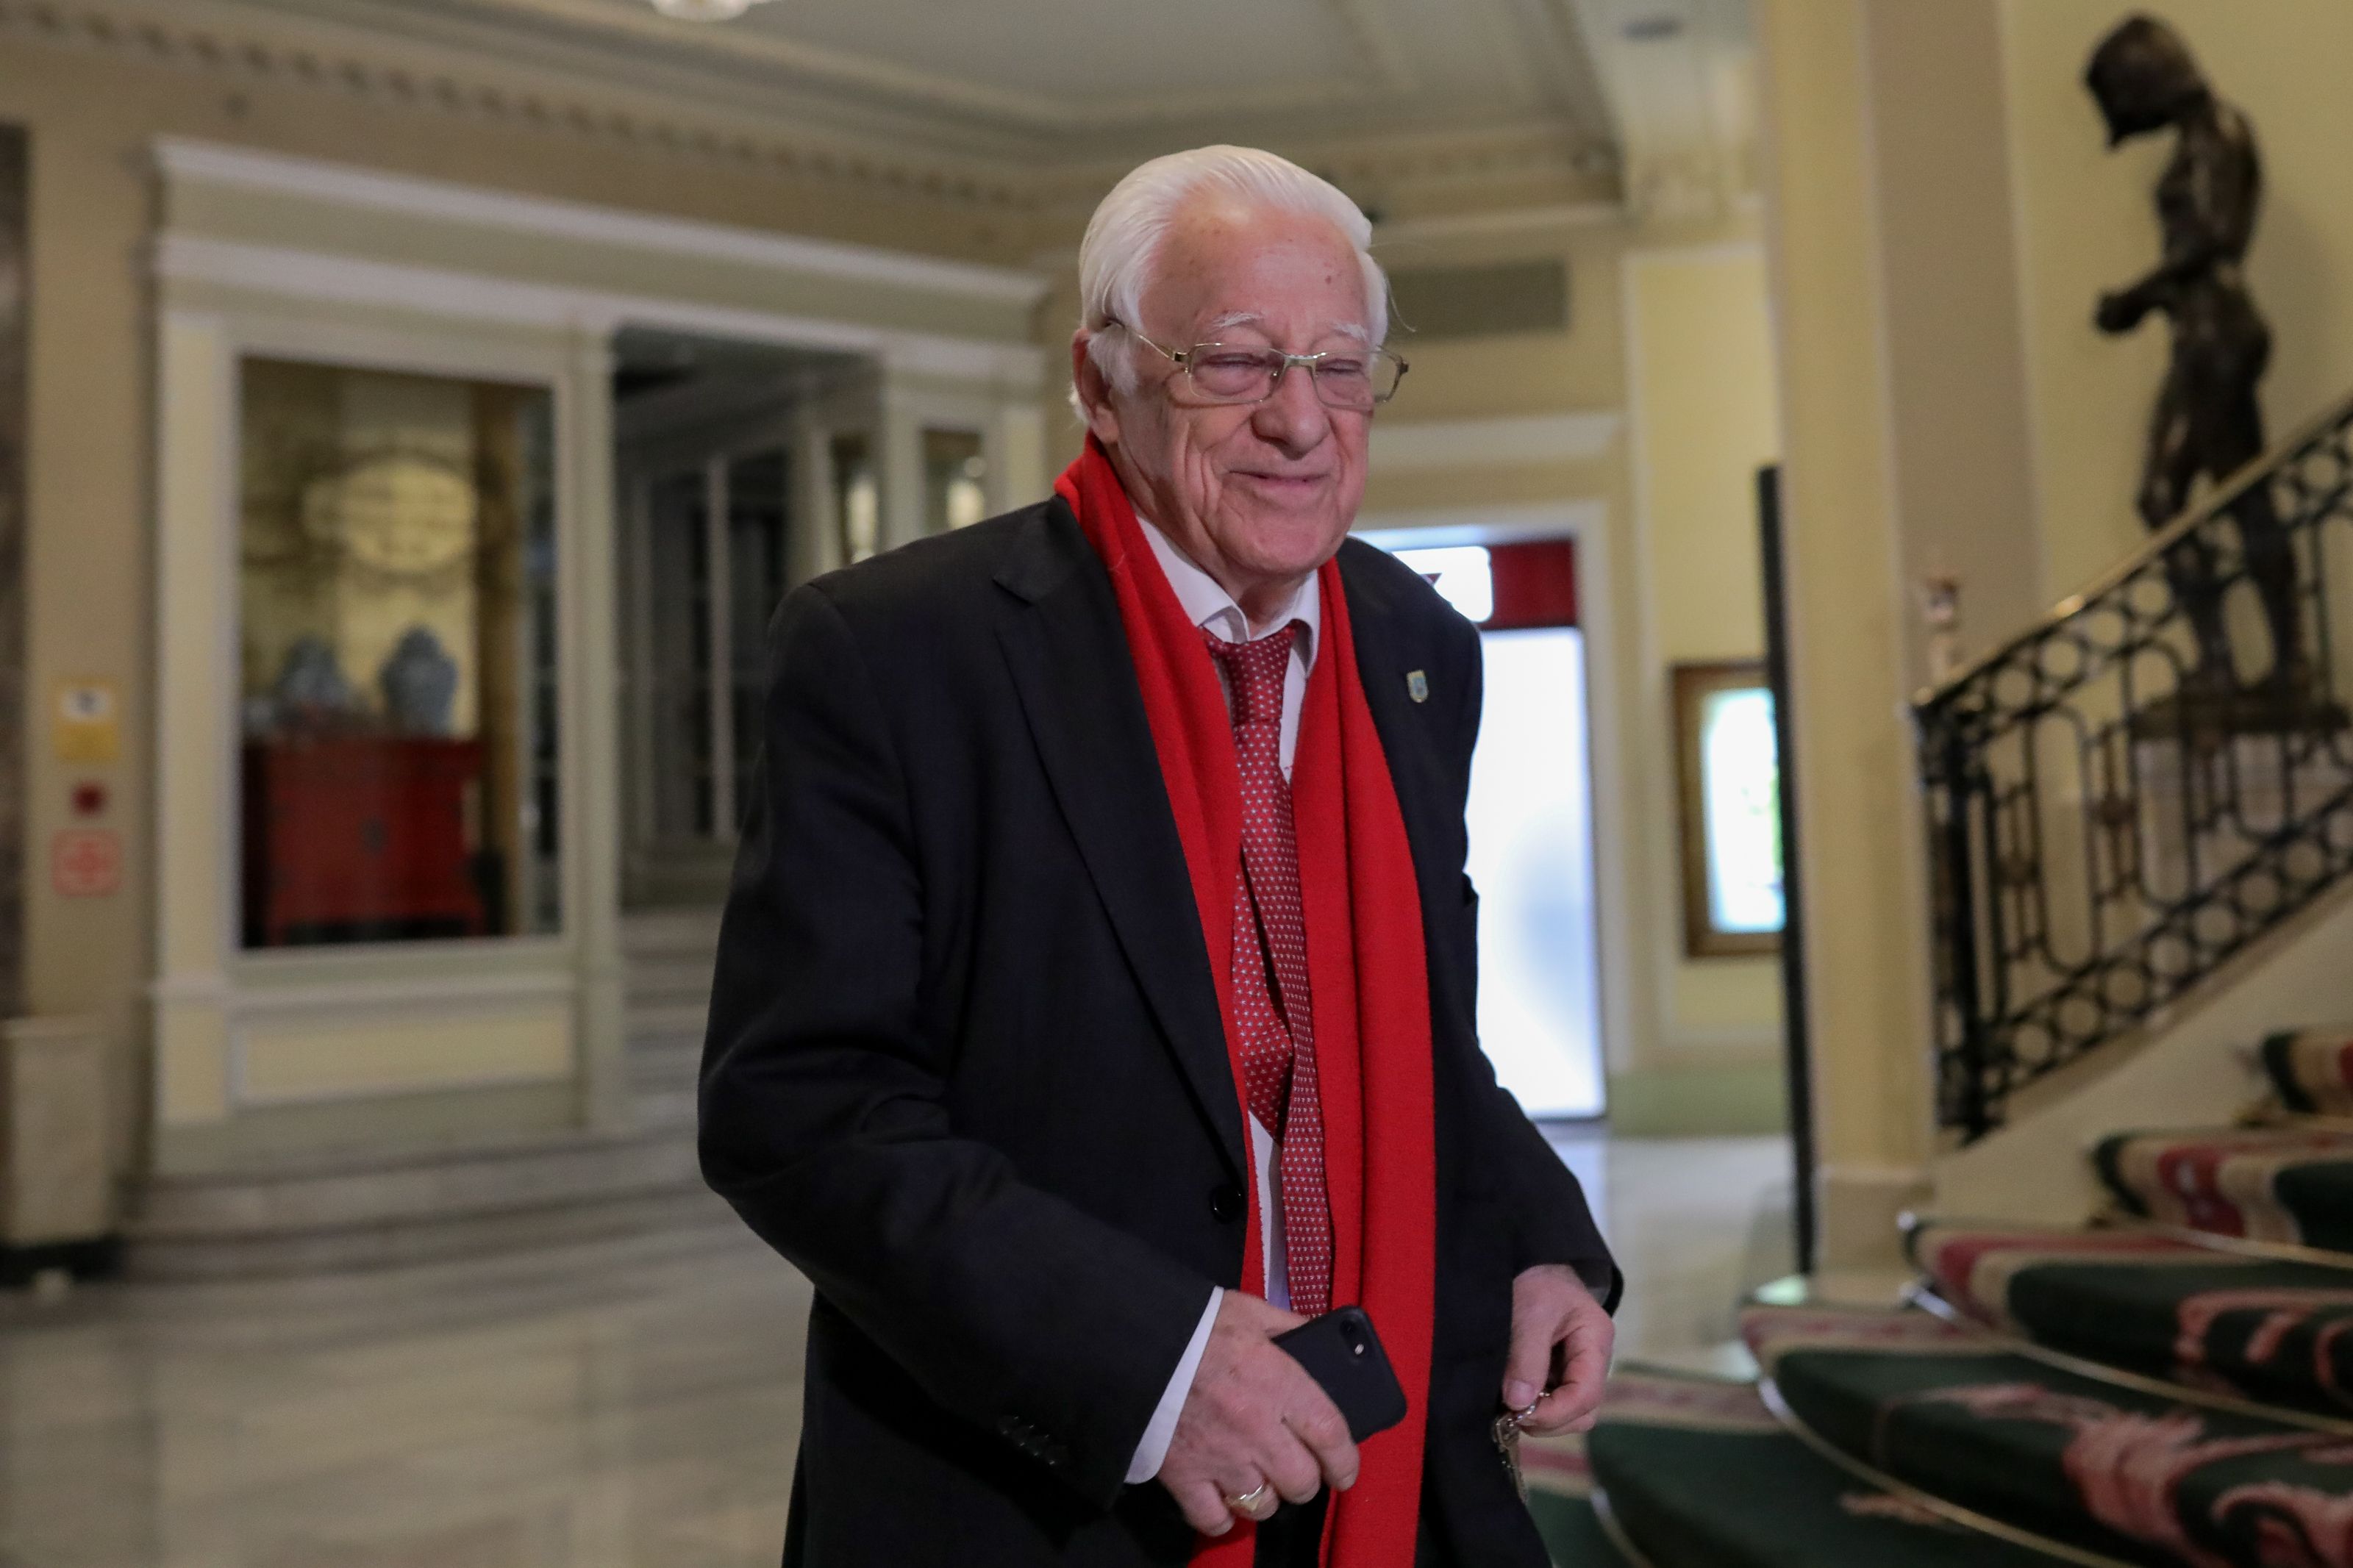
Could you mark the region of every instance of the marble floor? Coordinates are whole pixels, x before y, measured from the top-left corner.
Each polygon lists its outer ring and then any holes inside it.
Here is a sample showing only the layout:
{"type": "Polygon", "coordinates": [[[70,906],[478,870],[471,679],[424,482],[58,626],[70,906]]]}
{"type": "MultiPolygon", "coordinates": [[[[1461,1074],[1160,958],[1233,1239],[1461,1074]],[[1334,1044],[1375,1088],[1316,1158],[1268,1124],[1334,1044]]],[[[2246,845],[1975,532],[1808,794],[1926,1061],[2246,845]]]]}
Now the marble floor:
{"type": "MultiPolygon", "coordinates": [[[[808,1288],[748,1237],[705,1233],[687,1241],[646,1240],[374,1274],[264,1285],[87,1288],[55,1300],[0,1296],[0,1568],[749,1568],[776,1563],[797,1425],[798,1343],[808,1288]]],[[[1720,1356],[1738,1290],[1788,1271],[1786,1143],[1773,1139],[1634,1141],[1569,1130],[1554,1142],[1586,1181],[1630,1277],[1620,1342],[1626,1355],[1703,1363],[1720,1356]]]]}

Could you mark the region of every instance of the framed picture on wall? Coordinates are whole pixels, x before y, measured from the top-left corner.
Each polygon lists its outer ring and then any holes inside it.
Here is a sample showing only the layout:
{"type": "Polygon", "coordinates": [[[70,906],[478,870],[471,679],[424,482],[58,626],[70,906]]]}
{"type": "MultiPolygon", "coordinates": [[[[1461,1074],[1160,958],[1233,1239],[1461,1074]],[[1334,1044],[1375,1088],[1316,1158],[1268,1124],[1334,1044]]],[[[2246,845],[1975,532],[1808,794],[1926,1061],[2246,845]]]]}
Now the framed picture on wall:
{"type": "Polygon", "coordinates": [[[1777,952],[1785,918],[1778,802],[1779,776],[1772,696],[1760,659],[1676,664],[1671,671],[1679,782],[1679,817],[1686,952],[1693,957],[1757,955],[1777,952]]]}

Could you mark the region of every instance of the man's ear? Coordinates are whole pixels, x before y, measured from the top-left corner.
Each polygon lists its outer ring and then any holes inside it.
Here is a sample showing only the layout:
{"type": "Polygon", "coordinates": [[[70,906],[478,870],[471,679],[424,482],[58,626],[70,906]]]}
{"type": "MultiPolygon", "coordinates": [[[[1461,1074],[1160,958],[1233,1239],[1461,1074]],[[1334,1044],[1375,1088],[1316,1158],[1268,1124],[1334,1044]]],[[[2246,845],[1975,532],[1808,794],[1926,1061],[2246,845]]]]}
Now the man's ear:
{"type": "Polygon", "coordinates": [[[1074,332],[1071,343],[1071,373],[1080,409],[1091,433],[1106,444],[1117,443],[1119,429],[1118,416],[1111,403],[1111,390],[1106,377],[1087,349],[1094,332],[1083,326],[1074,332]]]}

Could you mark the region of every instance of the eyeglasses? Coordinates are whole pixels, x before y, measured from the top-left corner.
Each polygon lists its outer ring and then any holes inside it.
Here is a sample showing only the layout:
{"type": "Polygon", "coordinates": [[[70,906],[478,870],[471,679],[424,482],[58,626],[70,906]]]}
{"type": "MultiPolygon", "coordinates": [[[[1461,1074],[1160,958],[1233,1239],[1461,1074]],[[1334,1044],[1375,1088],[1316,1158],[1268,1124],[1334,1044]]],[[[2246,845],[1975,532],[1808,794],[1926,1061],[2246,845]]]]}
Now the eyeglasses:
{"type": "Polygon", "coordinates": [[[1406,362],[1387,351],[1358,347],[1311,354],[1293,354],[1272,349],[1203,342],[1185,350],[1168,350],[1113,318],[1105,324],[1125,331],[1139,342],[1163,355],[1185,373],[1193,394],[1204,402],[1226,405],[1257,404],[1274,395],[1282,374],[1294,364],[1307,370],[1319,401],[1330,409],[1365,413],[1391,399],[1409,367],[1406,362]]]}

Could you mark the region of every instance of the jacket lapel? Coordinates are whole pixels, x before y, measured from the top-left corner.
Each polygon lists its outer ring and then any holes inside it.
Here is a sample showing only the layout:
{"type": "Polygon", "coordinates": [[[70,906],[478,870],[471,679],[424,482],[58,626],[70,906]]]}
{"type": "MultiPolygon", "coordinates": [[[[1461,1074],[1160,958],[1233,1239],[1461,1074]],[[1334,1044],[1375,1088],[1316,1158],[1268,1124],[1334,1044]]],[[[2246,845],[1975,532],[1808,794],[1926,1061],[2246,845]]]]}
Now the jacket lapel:
{"type": "Polygon", "coordinates": [[[1437,897],[1444,891],[1444,865],[1433,863],[1450,837],[1442,831],[1446,784],[1440,763],[1441,748],[1430,744],[1429,729],[1433,711],[1409,700],[1405,658],[1412,654],[1412,642],[1377,572],[1362,569],[1367,558],[1359,553],[1377,549],[1353,540],[1344,542],[1338,559],[1355,642],[1359,678],[1389,769],[1419,882],[1425,910],[1435,910],[1437,897]]]}
{"type": "Polygon", "coordinates": [[[1111,584],[1065,504],[1056,500],[1032,516],[997,581],[1012,595],[998,624],[1000,640],[1040,758],[1119,942],[1237,1181],[1244,1170],[1241,1119],[1211,973],[1187,867],[1111,584]]]}

